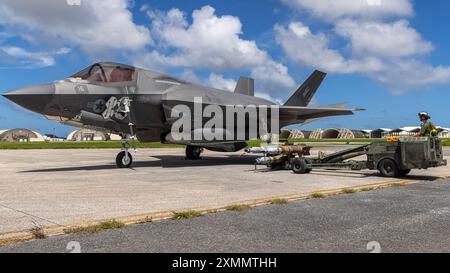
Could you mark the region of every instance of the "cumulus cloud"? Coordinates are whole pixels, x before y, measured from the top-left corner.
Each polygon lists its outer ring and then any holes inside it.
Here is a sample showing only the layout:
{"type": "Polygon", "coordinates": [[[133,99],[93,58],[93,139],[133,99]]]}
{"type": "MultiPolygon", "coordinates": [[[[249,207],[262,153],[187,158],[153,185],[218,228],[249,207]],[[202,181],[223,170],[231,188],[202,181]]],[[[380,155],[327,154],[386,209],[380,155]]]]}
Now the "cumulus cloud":
{"type": "Polygon", "coordinates": [[[424,41],[419,33],[414,29],[409,26],[409,22],[405,20],[400,20],[392,23],[374,22],[361,22],[346,19],[341,21],[336,24],[336,33],[341,36],[350,39],[353,52],[360,55],[367,54],[385,57],[402,57],[413,56],[419,54],[423,54],[431,52],[434,48],[433,44],[428,41],[424,41]]]}
{"type": "Polygon", "coordinates": [[[198,77],[193,70],[189,69],[185,69],[179,76],[180,79],[187,81],[192,83],[201,84],[201,80],[198,77]]]}
{"type": "MultiPolygon", "coordinates": [[[[213,7],[205,6],[192,12],[192,22],[183,11],[175,8],[165,11],[154,10],[146,3],[139,10],[146,13],[150,19],[148,25],[139,25],[134,22],[129,0],[85,0],[75,1],[51,0],[29,1],[4,0],[0,6],[0,26],[7,30],[0,33],[0,57],[2,64],[31,67],[42,67],[54,65],[56,56],[69,53],[68,47],[79,48],[88,53],[122,52],[128,55],[136,65],[164,70],[172,68],[185,68],[182,77],[189,78],[196,82],[219,84],[219,73],[226,71],[238,71],[255,77],[258,85],[262,83],[267,90],[282,90],[286,88],[292,88],[295,84],[286,66],[273,60],[266,51],[259,48],[255,41],[242,38],[243,27],[239,17],[229,15],[217,16],[213,7]],[[29,43],[29,47],[19,47],[5,44],[5,41],[17,35],[29,43]],[[208,79],[199,80],[193,71],[197,69],[206,69],[215,71],[208,79]]],[[[230,87],[231,81],[222,81],[222,86],[230,87]]]]}
{"type": "Polygon", "coordinates": [[[96,52],[111,49],[120,50],[127,49],[134,50],[141,49],[146,45],[152,42],[149,30],[145,27],[134,23],[132,19],[132,14],[128,8],[128,0],[97,0],[81,1],[81,5],[68,5],[66,1],[58,0],[25,1],[9,0],[3,0],[0,9],[0,25],[5,26],[11,30],[15,28],[20,29],[20,34],[25,39],[38,39],[42,37],[46,38],[50,37],[56,40],[61,40],[73,43],[82,47],[84,50],[96,52]]]}
{"type": "Polygon", "coordinates": [[[313,34],[309,28],[300,22],[291,22],[287,28],[279,25],[275,26],[275,30],[277,41],[282,47],[287,55],[292,61],[324,70],[328,72],[341,73],[352,73],[360,71],[369,72],[379,71],[383,68],[383,64],[375,58],[347,59],[338,51],[330,48],[328,39],[326,35],[322,33],[313,34]]]}
{"type": "Polygon", "coordinates": [[[54,56],[68,54],[71,50],[67,48],[61,48],[54,52],[31,52],[26,50],[22,48],[10,46],[0,47],[0,62],[3,65],[12,65],[17,67],[26,68],[40,68],[44,67],[53,66],[55,62],[54,56]]]}
{"type": "MultiPolygon", "coordinates": [[[[235,86],[236,88],[237,81],[233,79],[225,78],[222,74],[212,73],[209,76],[204,82],[200,81],[191,70],[183,72],[183,77],[187,80],[191,79],[191,81],[196,83],[203,84],[210,86],[214,88],[231,92],[234,92],[235,86]]],[[[254,96],[261,98],[280,104],[284,104],[280,98],[275,98],[270,95],[269,92],[257,91],[254,96]]]]}
{"type": "Polygon", "coordinates": [[[252,66],[263,64],[268,58],[267,53],[259,49],[254,41],[245,40],[240,38],[242,31],[242,26],[239,18],[231,16],[225,16],[219,17],[214,14],[215,10],[210,6],[204,6],[199,10],[195,10],[192,15],[193,22],[190,26],[185,17],[184,13],[177,9],[172,9],[166,13],[162,12],[149,12],[153,24],[152,32],[164,46],[175,48],[179,50],[177,54],[169,56],[162,56],[161,60],[169,64],[176,66],[193,66],[203,68],[230,69],[242,69],[252,66]]]}
{"type": "Polygon", "coordinates": [[[431,86],[442,84],[450,84],[450,66],[436,66],[414,59],[407,59],[405,60],[395,60],[390,63],[390,68],[376,74],[370,75],[373,78],[390,87],[394,94],[400,95],[403,94],[406,90],[422,88],[427,88],[431,86]]]}
{"type": "Polygon", "coordinates": [[[151,19],[152,25],[151,32],[157,48],[146,54],[135,59],[135,64],[146,67],[183,67],[195,69],[211,69],[218,72],[223,71],[248,71],[259,81],[270,82],[273,87],[280,88],[293,87],[294,81],[288,72],[288,67],[274,61],[266,52],[258,47],[255,41],[242,39],[242,25],[238,17],[226,15],[222,16],[216,16],[214,7],[206,6],[192,12],[192,24],[188,22],[185,13],[175,8],[166,12],[152,10],[147,5],[143,9],[151,19]]]}
{"type": "Polygon", "coordinates": [[[260,88],[264,88],[267,93],[281,87],[293,87],[295,84],[295,82],[289,74],[288,69],[285,65],[279,63],[272,60],[268,60],[264,65],[258,66],[251,70],[251,76],[256,79],[257,79],[257,83],[260,88]]]}
{"type": "Polygon", "coordinates": [[[255,96],[261,98],[265,99],[278,104],[281,105],[283,104],[283,100],[277,97],[272,97],[269,93],[259,92],[255,92],[255,96]]]}
{"type": "Polygon", "coordinates": [[[390,17],[393,16],[410,16],[414,13],[412,5],[410,0],[338,0],[340,1],[332,0],[280,0],[299,11],[307,11],[316,17],[322,20],[331,21],[349,17],[369,19],[390,17]]]}
{"type": "Polygon", "coordinates": [[[390,18],[395,17],[405,17],[414,14],[410,0],[387,1],[383,0],[373,0],[367,1],[351,0],[336,1],[328,0],[319,1],[301,0],[281,0],[288,4],[305,10],[318,18],[323,22],[332,26],[332,35],[328,32],[314,31],[301,22],[292,22],[287,26],[275,25],[275,32],[277,41],[291,61],[298,64],[321,69],[333,73],[357,73],[365,75],[389,87],[393,93],[400,94],[408,90],[429,87],[433,85],[450,83],[450,67],[444,66],[435,66],[425,62],[425,56],[434,50],[434,45],[430,42],[423,39],[421,34],[415,29],[411,27],[409,21],[404,18],[390,18]],[[331,46],[335,44],[344,46],[336,47],[331,46]],[[368,2],[375,6],[367,6],[368,2]]]}
{"type": "Polygon", "coordinates": [[[207,84],[215,88],[228,91],[234,91],[235,88],[237,83],[236,80],[232,79],[227,79],[222,76],[224,75],[215,74],[217,73],[211,73],[207,81],[207,84]]]}

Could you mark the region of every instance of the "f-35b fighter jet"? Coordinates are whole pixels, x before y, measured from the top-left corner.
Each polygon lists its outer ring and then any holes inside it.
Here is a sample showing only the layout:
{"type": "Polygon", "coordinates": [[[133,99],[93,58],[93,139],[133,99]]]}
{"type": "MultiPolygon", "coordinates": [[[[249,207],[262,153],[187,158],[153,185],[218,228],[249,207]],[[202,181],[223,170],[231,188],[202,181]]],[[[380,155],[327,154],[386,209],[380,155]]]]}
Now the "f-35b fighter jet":
{"type": "Polygon", "coordinates": [[[307,107],[326,74],[317,70],[297,89],[284,105],[279,105],[271,101],[254,96],[254,79],[240,77],[234,93],[193,84],[164,74],[117,63],[101,62],[90,66],[64,80],[58,80],[51,84],[37,85],[9,92],[2,96],[27,109],[44,115],[49,119],[65,124],[105,131],[118,134],[123,137],[122,150],[117,156],[116,161],[118,167],[131,167],[132,157],[128,151],[135,137],[142,142],[160,141],[164,143],[186,144],[186,158],[198,160],[203,149],[224,152],[232,152],[246,148],[246,140],[279,134],[280,128],[290,125],[304,123],[323,117],[346,115],[352,115],[356,109],[345,109],[345,106],[307,107]]]}

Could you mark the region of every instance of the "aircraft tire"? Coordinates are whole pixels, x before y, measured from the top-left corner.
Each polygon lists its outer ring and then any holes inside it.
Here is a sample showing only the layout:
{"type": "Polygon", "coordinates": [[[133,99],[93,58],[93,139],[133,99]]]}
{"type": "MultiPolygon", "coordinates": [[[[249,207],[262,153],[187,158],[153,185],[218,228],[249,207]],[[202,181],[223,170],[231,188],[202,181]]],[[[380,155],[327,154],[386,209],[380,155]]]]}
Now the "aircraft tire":
{"type": "Polygon", "coordinates": [[[130,168],[133,162],[133,158],[131,154],[131,153],[128,152],[128,158],[126,158],[126,153],[127,152],[123,151],[119,153],[116,158],[116,164],[118,168],[130,168]]]}
{"type": "Polygon", "coordinates": [[[186,148],[186,158],[189,160],[200,160],[201,158],[201,156],[202,148],[197,146],[187,145],[186,148]]]}

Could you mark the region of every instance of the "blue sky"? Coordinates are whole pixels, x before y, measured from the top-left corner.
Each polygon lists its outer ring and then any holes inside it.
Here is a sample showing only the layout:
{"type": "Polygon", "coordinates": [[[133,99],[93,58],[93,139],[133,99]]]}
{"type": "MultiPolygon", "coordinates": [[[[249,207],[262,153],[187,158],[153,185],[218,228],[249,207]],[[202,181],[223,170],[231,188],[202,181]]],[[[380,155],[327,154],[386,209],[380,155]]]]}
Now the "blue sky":
{"type": "MultiPolygon", "coordinates": [[[[393,128],[418,124],[417,115],[419,111],[429,111],[438,125],[450,128],[450,117],[447,109],[450,98],[450,41],[447,28],[450,20],[446,13],[450,8],[450,3],[444,0],[424,1],[400,0],[315,0],[249,0],[187,1],[67,0],[78,5],[68,5],[65,0],[20,1],[4,0],[0,5],[0,93],[33,84],[50,82],[64,78],[96,61],[109,60],[127,63],[170,73],[185,79],[224,89],[231,89],[240,74],[256,78],[258,94],[282,103],[315,68],[327,72],[328,76],[314,99],[314,106],[345,102],[351,107],[362,107],[368,110],[349,117],[330,118],[304,126],[308,129],[338,127],[373,129],[382,127],[393,128]]],[[[39,115],[23,110],[0,98],[0,129],[23,127],[46,133],[65,135],[73,129],[47,120],[39,115]]]]}

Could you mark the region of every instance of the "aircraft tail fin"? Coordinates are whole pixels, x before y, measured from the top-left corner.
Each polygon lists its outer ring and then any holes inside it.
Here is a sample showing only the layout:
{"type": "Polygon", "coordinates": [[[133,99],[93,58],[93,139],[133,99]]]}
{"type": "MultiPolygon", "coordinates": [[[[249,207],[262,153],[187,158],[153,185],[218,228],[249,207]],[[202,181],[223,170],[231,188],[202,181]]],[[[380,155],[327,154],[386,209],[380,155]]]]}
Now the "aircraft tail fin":
{"type": "Polygon", "coordinates": [[[287,101],[283,106],[299,106],[304,107],[308,105],[315,94],[317,90],[326,76],[326,73],[316,70],[311,75],[295,92],[287,101]]]}
{"type": "Polygon", "coordinates": [[[254,96],[254,79],[246,77],[241,76],[237,84],[234,92],[237,93],[250,96],[254,96]]]}

